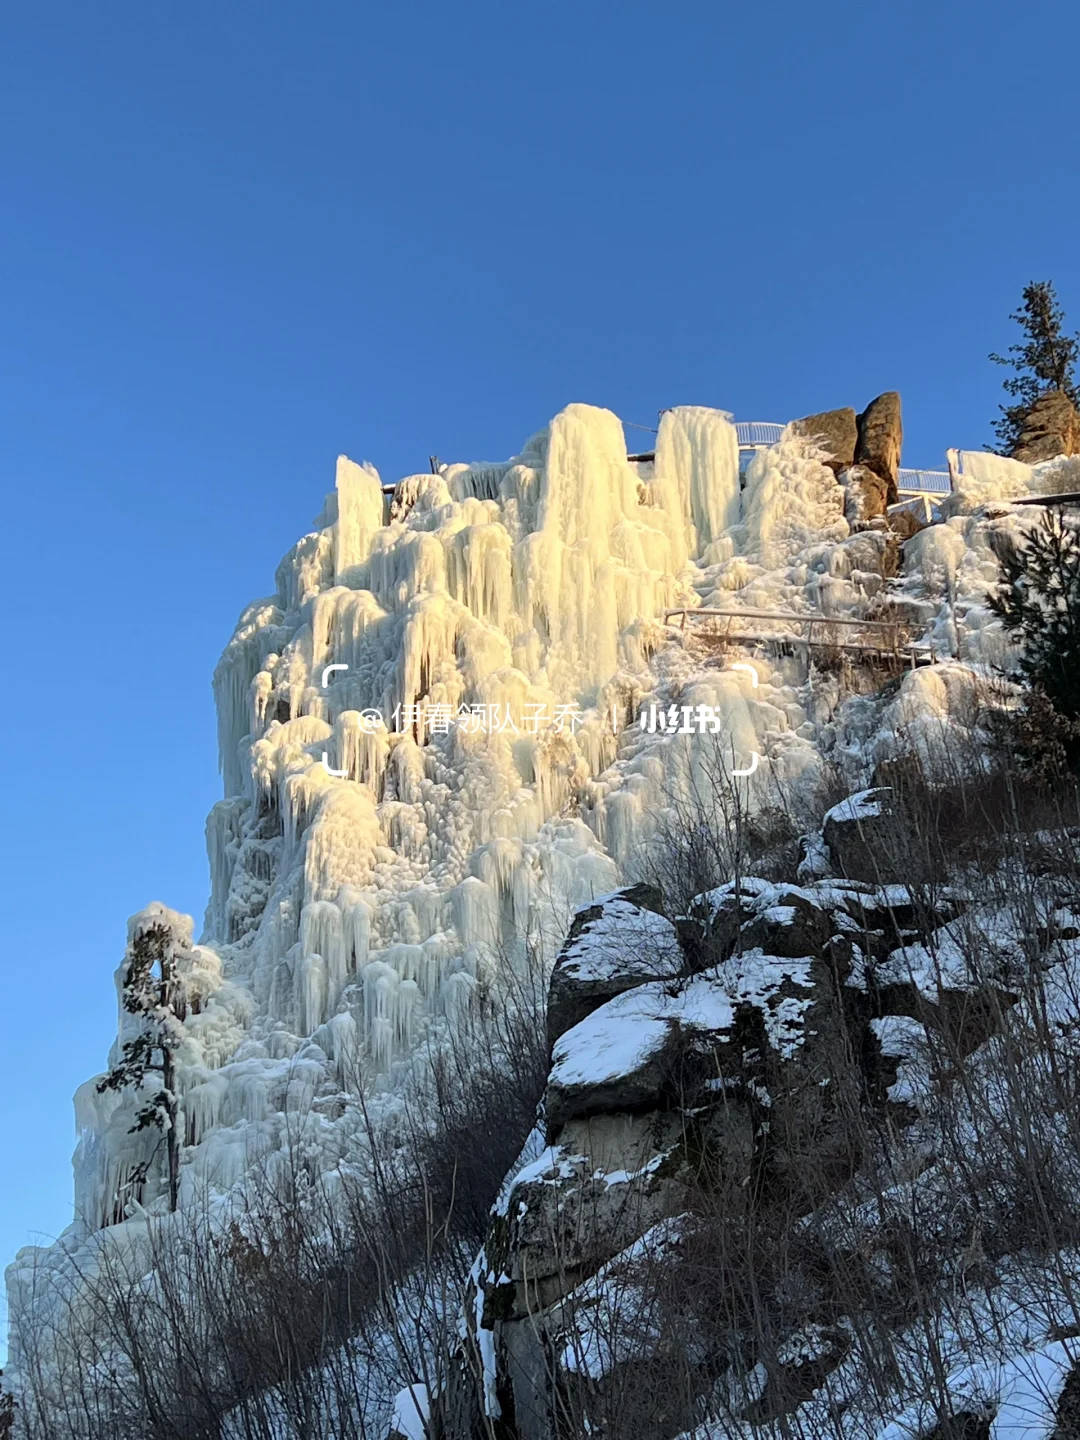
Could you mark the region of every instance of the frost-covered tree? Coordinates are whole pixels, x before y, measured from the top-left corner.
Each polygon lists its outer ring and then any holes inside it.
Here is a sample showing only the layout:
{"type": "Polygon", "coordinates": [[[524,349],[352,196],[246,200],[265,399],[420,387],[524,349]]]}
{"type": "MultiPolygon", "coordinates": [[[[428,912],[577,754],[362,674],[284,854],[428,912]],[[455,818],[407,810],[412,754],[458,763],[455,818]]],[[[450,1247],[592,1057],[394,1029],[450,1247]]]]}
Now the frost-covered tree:
{"type": "Polygon", "coordinates": [[[1022,646],[1021,671],[1037,690],[1042,691],[1059,713],[1073,720],[1080,716],[1080,531],[1057,511],[1048,511],[1023,544],[1009,549],[1000,559],[1001,581],[998,591],[987,598],[991,608],[1022,646]]]}
{"type": "Polygon", "coordinates": [[[1074,378],[1074,370],[1080,350],[1080,337],[1064,334],[1064,311],[1058,302],[1053,283],[1033,282],[1024,287],[1021,306],[1010,316],[1023,330],[1023,342],[1009,346],[1007,356],[991,353],[991,361],[1011,368],[1016,372],[1004,382],[1004,388],[1015,403],[999,406],[1001,417],[992,423],[1002,453],[1011,453],[1019,440],[1025,419],[1032,406],[1041,395],[1052,390],[1061,391],[1076,405],[1080,397],[1074,378]]]}
{"type": "MultiPolygon", "coordinates": [[[[177,968],[175,938],[169,926],[159,922],[138,930],[127,948],[122,969],[121,996],[124,1010],[141,1022],[137,1033],[123,1042],[118,1060],[98,1084],[97,1091],[129,1089],[141,1090],[150,1076],[160,1076],[160,1088],[137,1113],[130,1134],[152,1127],[162,1132],[166,1147],[170,1210],[178,1208],[180,1145],[177,1122],[178,1103],[175,1085],[175,1051],[183,1037],[182,1023],[187,1011],[186,990],[177,968]]],[[[142,1179],[149,1169],[149,1160],[142,1166],[142,1179]]]]}

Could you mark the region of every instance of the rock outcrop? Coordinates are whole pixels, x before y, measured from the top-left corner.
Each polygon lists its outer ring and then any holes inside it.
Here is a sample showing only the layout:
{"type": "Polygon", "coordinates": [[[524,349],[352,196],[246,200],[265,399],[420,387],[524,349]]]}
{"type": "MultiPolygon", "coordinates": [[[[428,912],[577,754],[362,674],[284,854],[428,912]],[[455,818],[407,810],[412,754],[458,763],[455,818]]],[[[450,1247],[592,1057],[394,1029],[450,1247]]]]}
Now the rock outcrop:
{"type": "Polygon", "coordinates": [[[583,1020],[591,1011],[625,991],[645,981],[677,975],[685,964],[673,924],[662,912],[661,892],[648,885],[635,885],[578,912],[553,969],[547,1007],[548,1040],[552,1046],[563,1033],[583,1020]]]}
{"type": "MultiPolygon", "coordinates": [[[[717,1186],[730,1198],[732,1226],[745,1206],[779,1206],[792,1220],[850,1181],[862,1161],[867,1129],[850,1121],[869,1105],[893,1125],[914,1119],[918,1106],[909,1063],[926,1031],[968,1026],[967,1049],[992,1030],[994,1009],[969,1005],[964,975],[940,966],[945,940],[933,945],[937,970],[931,975],[924,943],[956,919],[957,906],[941,896],[934,907],[898,887],[827,878],[801,887],[748,878],[701,895],[677,923],[661,915],[656,892],[639,886],[602,899],[578,914],[551,986],[552,1065],[531,1158],[507,1182],[473,1273],[474,1296],[467,1306],[464,1374],[482,1364],[484,1405],[506,1440],[552,1440],[565,1434],[620,1435],[615,1397],[649,1392],[651,1434],[674,1436],[694,1421],[692,1397],[663,1379],[670,1364],[688,1365],[658,1318],[658,1267],[678,1267],[717,1186]],[[646,960],[652,947],[661,975],[646,960]]],[[[768,1383],[740,1411],[743,1420],[770,1420],[792,1408],[843,1358],[849,1339],[826,1326],[810,1349],[792,1341],[790,1365],[771,1365],[768,1383]]],[[[887,792],[866,792],[832,811],[827,832],[840,870],[854,870],[852,834],[886,815],[887,792]]]]}
{"type": "Polygon", "coordinates": [[[888,504],[898,500],[898,477],[903,437],[900,396],[898,392],[885,392],[873,400],[857,418],[858,435],[854,457],[854,462],[872,471],[886,481],[888,489],[888,504]]]}
{"type": "Polygon", "coordinates": [[[904,877],[898,873],[899,855],[891,812],[891,791],[883,786],[851,795],[828,812],[824,820],[823,834],[837,872],[846,879],[874,883],[902,882],[904,877]]]}
{"type": "Polygon", "coordinates": [[[1034,464],[1061,456],[1070,456],[1080,453],[1080,413],[1066,394],[1058,390],[1050,390],[1037,399],[1025,418],[1020,437],[1012,452],[1012,457],[1025,463],[1034,464]]]}
{"type": "Polygon", "coordinates": [[[846,491],[845,517],[852,528],[857,530],[883,524],[888,506],[897,502],[902,440],[901,402],[898,392],[886,392],[876,398],[858,415],[849,407],[814,414],[792,422],[791,431],[814,442],[846,491]]]}
{"type": "Polygon", "coordinates": [[[854,461],[858,436],[856,414],[852,407],[838,409],[814,414],[792,422],[791,428],[794,433],[816,442],[822,451],[825,462],[837,473],[849,467],[854,461]]]}
{"type": "Polygon", "coordinates": [[[883,525],[889,502],[889,482],[874,470],[862,464],[855,464],[841,472],[839,479],[845,490],[845,516],[852,530],[861,530],[875,523],[883,525]]]}

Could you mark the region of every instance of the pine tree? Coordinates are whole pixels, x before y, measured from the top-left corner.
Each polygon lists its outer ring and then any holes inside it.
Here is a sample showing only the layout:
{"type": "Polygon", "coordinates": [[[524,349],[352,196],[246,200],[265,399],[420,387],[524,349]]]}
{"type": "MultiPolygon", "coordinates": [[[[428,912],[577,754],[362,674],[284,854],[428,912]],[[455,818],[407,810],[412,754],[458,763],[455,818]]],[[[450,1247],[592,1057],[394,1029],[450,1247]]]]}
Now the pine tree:
{"type": "Polygon", "coordinates": [[[1017,372],[1003,383],[1007,394],[1015,398],[1015,404],[999,406],[1001,417],[992,423],[1002,454],[1009,454],[1018,443],[1026,416],[1037,399],[1049,390],[1061,390],[1075,405],[1080,398],[1072,373],[1080,351],[1080,336],[1068,336],[1063,332],[1064,313],[1051,282],[1033,282],[1024,287],[1022,306],[1009,317],[1020,325],[1025,337],[1022,343],[1010,345],[1006,357],[992,352],[989,357],[993,362],[1013,368],[1017,372]]]}
{"type": "MultiPolygon", "coordinates": [[[[160,1074],[162,1086],[138,1113],[129,1134],[153,1127],[163,1132],[166,1145],[170,1211],[176,1211],[178,1201],[180,1148],[174,1053],[182,1037],[182,1023],[187,1009],[185,989],[177,971],[174,937],[168,925],[158,922],[138,931],[125,953],[122,984],[123,1009],[143,1022],[137,1034],[124,1042],[119,1060],[98,1084],[98,1092],[142,1087],[149,1075],[160,1074]]],[[[141,1175],[144,1180],[150,1165],[145,1161],[141,1175]]]]}
{"type": "Polygon", "coordinates": [[[1020,668],[1025,677],[1048,698],[1058,712],[1070,719],[1080,718],[1080,530],[1063,520],[1060,512],[1047,510],[1040,525],[1031,531],[1024,545],[1012,549],[1001,557],[1001,583],[997,592],[987,597],[991,610],[1001,618],[1005,629],[1020,639],[1023,647],[1020,668]]]}

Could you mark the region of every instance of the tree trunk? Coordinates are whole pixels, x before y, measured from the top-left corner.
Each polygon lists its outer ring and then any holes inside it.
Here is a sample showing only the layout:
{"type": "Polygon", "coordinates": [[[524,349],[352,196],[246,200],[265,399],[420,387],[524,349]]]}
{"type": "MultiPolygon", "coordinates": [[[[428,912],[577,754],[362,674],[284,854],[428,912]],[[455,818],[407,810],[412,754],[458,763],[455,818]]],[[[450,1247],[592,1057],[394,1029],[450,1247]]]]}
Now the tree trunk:
{"type": "Polygon", "coordinates": [[[175,1066],[171,1048],[165,1047],[163,1051],[163,1086],[166,1096],[165,1106],[168,1119],[168,1127],[166,1137],[170,1212],[176,1212],[178,1204],[179,1178],[179,1161],[178,1106],[174,1088],[175,1082],[175,1066]]]}
{"type": "MultiPolygon", "coordinates": [[[[175,1064],[170,1035],[166,1032],[162,1037],[162,1056],[163,1086],[168,1126],[166,1136],[170,1212],[176,1212],[178,1205],[180,1152],[180,1141],[178,1129],[178,1105],[175,1087],[175,1064]]],[[[160,961],[162,998],[166,1011],[173,1016],[177,1012],[174,961],[170,945],[165,947],[160,961]]]]}

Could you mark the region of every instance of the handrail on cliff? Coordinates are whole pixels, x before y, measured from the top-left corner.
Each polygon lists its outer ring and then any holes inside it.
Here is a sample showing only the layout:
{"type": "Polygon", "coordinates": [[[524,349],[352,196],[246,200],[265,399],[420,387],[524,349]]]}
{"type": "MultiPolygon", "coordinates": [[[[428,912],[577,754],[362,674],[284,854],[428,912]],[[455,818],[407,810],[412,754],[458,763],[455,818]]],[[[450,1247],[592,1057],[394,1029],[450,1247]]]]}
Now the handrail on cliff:
{"type": "Polygon", "coordinates": [[[771,446],[778,442],[786,426],[775,422],[747,421],[734,421],[739,449],[754,449],[771,446]]]}
{"type": "Polygon", "coordinates": [[[898,490],[900,495],[949,495],[952,490],[952,477],[949,471],[926,470],[920,469],[900,468],[898,472],[898,490]]]}
{"type": "Polygon", "coordinates": [[[711,617],[725,622],[710,638],[737,643],[758,643],[781,642],[806,645],[807,649],[823,649],[864,654],[886,654],[905,659],[912,668],[937,662],[933,646],[912,642],[904,636],[905,627],[898,621],[864,619],[746,608],[741,610],[705,607],[671,609],[664,612],[665,624],[675,617],[681,617],[680,631],[685,640],[688,621],[711,617]],[[796,634],[789,630],[778,633],[732,633],[734,621],[759,620],[805,627],[805,634],[796,634]],[[834,627],[863,631],[865,639],[842,640],[827,633],[815,636],[814,629],[819,626],[828,631],[834,627]]]}

